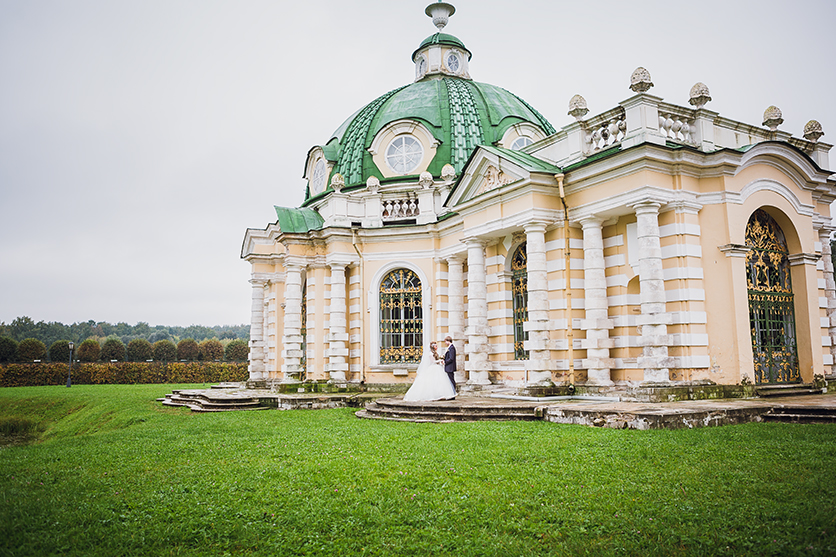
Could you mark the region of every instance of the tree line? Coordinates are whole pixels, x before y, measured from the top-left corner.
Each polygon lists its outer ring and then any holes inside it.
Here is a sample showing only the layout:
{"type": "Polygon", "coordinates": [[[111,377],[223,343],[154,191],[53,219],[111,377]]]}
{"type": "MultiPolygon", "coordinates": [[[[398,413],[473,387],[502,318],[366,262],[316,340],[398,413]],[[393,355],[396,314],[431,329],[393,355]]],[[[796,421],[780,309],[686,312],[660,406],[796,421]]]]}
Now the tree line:
{"type": "Polygon", "coordinates": [[[73,341],[77,345],[89,338],[95,338],[101,341],[109,337],[117,337],[126,345],[135,339],[144,339],[153,344],[160,340],[168,340],[176,344],[181,340],[189,338],[199,341],[215,338],[221,341],[239,339],[249,341],[250,325],[227,325],[210,327],[195,325],[186,327],[157,325],[153,327],[143,321],[131,326],[123,321],[116,324],[92,321],[78,322],[68,325],[58,322],[35,321],[26,316],[16,318],[10,323],[0,322],[0,337],[8,337],[18,342],[31,338],[39,340],[47,346],[51,346],[57,340],[73,341]]]}

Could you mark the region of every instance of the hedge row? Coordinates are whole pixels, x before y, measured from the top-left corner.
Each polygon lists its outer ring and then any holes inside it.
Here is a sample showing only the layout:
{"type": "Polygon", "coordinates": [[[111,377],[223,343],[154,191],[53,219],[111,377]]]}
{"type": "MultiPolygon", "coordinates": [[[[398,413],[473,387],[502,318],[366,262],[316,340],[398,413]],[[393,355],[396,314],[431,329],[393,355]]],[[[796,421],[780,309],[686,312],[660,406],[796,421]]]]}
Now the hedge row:
{"type": "MultiPolygon", "coordinates": [[[[239,382],[248,380],[247,363],[205,362],[171,363],[149,362],[123,362],[121,363],[74,363],[72,370],[72,383],[79,384],[197,383],[226,382],[239,382]]],[[[0,387],[55,385],[63,385],[67,383],[68,364],[56,363],[40,363],[38,364],[12,364],[0,365],[0,387]]]]}

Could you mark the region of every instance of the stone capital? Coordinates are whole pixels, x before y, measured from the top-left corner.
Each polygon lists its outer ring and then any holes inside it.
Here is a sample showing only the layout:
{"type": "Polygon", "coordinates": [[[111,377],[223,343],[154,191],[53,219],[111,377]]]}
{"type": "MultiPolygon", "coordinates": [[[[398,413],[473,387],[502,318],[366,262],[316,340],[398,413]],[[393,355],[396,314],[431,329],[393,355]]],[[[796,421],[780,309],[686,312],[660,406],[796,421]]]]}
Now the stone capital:
{"type": "Polygon", "coordinates": [[[630,206],[634,211],[636,215],[657,214],[661,208],[666,202],[648,197],[637,202],[630,205],[630,206]]]}
{"type": "Polygon", "coordinates": [[[726,255],[726,257],[730,257],[745,258],[749,252],[752,248],[748,246],[739,244],[725,244],[727,245],[718,246],[718,249],[726,255]]]}
{"type": "Polygon", "coordinates": [[[537,233],[545,233],[547,227],[549,223],[545,221],[541,220],[534,220],[524,223],[523,227],[526,234],[537,233]]]}

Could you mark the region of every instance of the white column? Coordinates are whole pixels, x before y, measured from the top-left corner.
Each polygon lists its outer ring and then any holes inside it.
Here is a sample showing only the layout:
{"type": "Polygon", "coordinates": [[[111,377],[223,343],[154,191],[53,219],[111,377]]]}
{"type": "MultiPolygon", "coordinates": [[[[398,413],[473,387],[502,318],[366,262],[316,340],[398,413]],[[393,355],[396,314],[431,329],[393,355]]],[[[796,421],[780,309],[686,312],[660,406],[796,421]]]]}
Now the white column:
{"type": "Polygon", "coordinates": [[[658,214],[661,204],[656,202],[644,202],[633,206],[637,216],[637,238],[639,253],[640,294],[641,314],[636,321],[640,329],[640,343],[643,348],[643,355],[637,359],[639,367],[644,368],[644,382],[666,382],[670,380],[669,369],[675,363],[668,355],[668,347],[671,343],[671,337],[667,333],[667,325],[671,323],[671,316],[666,310],[666,298],[661,253],[658,219],[658,214]]]}
{"type": "Polygon", "coordinates": [[[608,350],[614,346],[614,340],[609,338],[609,330],[614,327],[614,321],[608,317],[608,303],[603,248],[602,225],[603,219],[591,217],[580,220],[583,230],[584,260],[584,283],[585,317],[581,324],[581,329],[586,331],[586,338],[581,341],[581,347],[587,350],[587,358],[583,360],[583,365],[587,370],[587,383],[599,385],[612,385],[611,372],[614,362],[608,350]]]}
{"type": "Polygon", "coordinates": [[[830,351],[833,358],[833,363],[831,366],[831,375],[836,371],[836,282],[834,282],[834,269],[832,259],[832,251],[830,245],[830,235],[833,229],[829,227],[823,227],[819,231],[822,259],[824,269],[825,289],[825,294],[827,302],[828,331],[831,342],[830,351]]]}
{"type": "Polygon", "coordinates": [[[549,348],[550,336],[549,306],[545,238],[546,222],[531,222],[524,226],[526,237],[527,271],[528,319],[524,324],[524,328],[528,333],[528,339],[524,343],[524,347],[529,353],[529,359],[525,362],[529,385],[550,385],[552,381],[551,370],[553,365],[549,348]]]}
{"type": "Polygon", "coordinates": [[[283,362],[281,368],[283,375],[283,382],[299,382],[298,377],[302,370],[301,361],[302,352],[301,319],[302,286],[301,275],[302,268],[300,264],[286,263],[286,273],[284,299],[285,305],[283,324],[282,353],[283,362]]]}
{"type": "Polygon", "coordinates": [[[457,383],[466,381],[465,362],[465,351],[464,289],[463,258],[460,254],[447,258],[448,272],[448,322],[447,333],[453,338],[457,354],[457,364],[456,379],[457,383]]]}
{"type": "Polygon", "coordinates": [[[485,256],[485,242],[477,238],[469,238],[464,240],[467,247],[468,257],[468,285],[467,289],[468,299],[468,307],[467,327],[465,331],[467,342],[465,349],[467,356],[465,367],[469,375],[468,385],[490,385],[489,373],[492,368],[489,358],[490,348],[488,342],[489,329],[487,315],[487,298],[485,256]]]}
{"type": "Polygon", "coordinates": [[[349,366],[348,360],[349,352],[347,344],[349,337],[347,330],[346,297],[346,265],[341,263],[330,263],[331,274],[330,281],[331,288],[330,293],[329,319],[330,327],[328,338],[329,346],[328,354],[329,358],[328,368],[330,380],[334,382],[347,382],[346,376],[349,366]]]}
{"type": "Polygon", "coordinates": [[[251,325],[249,347],[249,366],[248,364],[249,378],[252,381],[260,381],[266,379],[265,374],[265,356],[264,349],[265,345],[264,334],[264,281],[253,279],[250,282],[252,286],[251,321],[251,325]]]}

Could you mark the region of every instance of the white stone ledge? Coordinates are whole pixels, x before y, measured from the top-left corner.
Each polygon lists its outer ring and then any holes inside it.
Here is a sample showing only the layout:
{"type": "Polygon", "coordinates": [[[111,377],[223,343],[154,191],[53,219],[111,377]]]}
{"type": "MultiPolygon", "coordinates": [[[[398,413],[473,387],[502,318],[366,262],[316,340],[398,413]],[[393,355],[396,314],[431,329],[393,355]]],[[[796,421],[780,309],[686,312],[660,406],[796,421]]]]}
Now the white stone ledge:
{"type": "Polygon", "coordinates": [[[491,326],[489,336],[493,337],[502,336],[514,336],[514,325],[498,325],[496,326],[491,326]]]}
{"type": "MultiPolygon", "coordinates": [[[[553,292],[556,291],[561,291],[565,290],[565,279],[555,279],[548,281],[548,290],[553,292]]],[[[585,280],[581,278],[572,278],[571,283],[572,289],[583,290],[585,287],[585,280]]]]}
{"type": "Polygon", "coordinates": [[[449,280],[449,272],[447,271],[437,271],[435,276],[437,280],[440,280],[445,281],[449,280]]]}
{"type": "MultiPolygon", "coordinates": [[[[565,258],[558,258],[556,259],[551,259],[546,262],[547,272],[565,271],[565,258]]],[[[584,270],[584,260],[577,258],[571,258],[571,270],[584,270]]],[[[573,252],[574,255],[577,252],[573,252]]]]}
{"type": "Polygon", "coordinates": [[[816,264],[816,269],[819,270],[824,271],[824,262],[820,259],[816,264]]]}
{"type": "Polygon", "coordinates": [[[607,296],[608,307],[615,307],[635,305],[640,305],[640,295],[636,294],[626,294],[622,295],[607,296]]]}
{"type": "MultiPolygon", "coordinates": [[[[549,302],[549,310],[557,310],[566,309],[567,307],[565,299],[558,299],[554,300],[550,299],[549,302]]],[[[578,309],[585,309],[585,299],[573,296],[572,301],[572,306],[573,310],[578,309]]]]}
{"type": "Polygon", "coordinates": [[[619,275],[607,276],[606,279],[606,283],[607,287],[616,287],[620,286],[623,287],[627,287],[629,280],[626,275],[620,274],[619,275]]]}
{"type": "Polygon", "coordinates": [[[819,297],[819,308],[825,308],[825,310],[828,306],[826,297],[819,297]]]}
{"type": "Polygon", "coordinates": [[[830,327],[830,322],[829,318],[825,317],[821,317],[820,320],[820,327],[822,328],[826,328],[826,329],[830,327]]]}
{"type": "Polygon", "coordinates": [[[360,313],[361,309],[361,305],[359,304],[354,304],[349,306],[349,313],[351,314],[360,313]]]}
{"type": "Polygon", "coordinates": [[[678,289],[674,290],[665,290],[665,298],[667,302],[686,301],[705,301],[705,291],[702,289],[678,289]]]}
{"type": "Polygon", "coordinates": [[[513,319],[513,308],[501,308],[497,309],[488,310],[487,315],[488,320],[500,319],[513,319]]]}
{"type": "Polygon", "coordinates": [[[507,301],[511,301],[513,296],[512,292],[508,290],[496,292],[489,292],[487,295],[486,300],[488,303],[493,302],[507,301]]]}
{"type": "Polygon", "coordinates": [[[362,324],[362,320],[351,320],[349,323],[349,328],[352,329],[360,328],[362,324]]]}
{"type": "Polygon", "coordinates": [[[349,299],[359,299],[361,294],[361,290],[359,289],[353,289],[349,291],[349,299]]]}
{"type": "Polygon", "coordinates": [[[829,335],[827,336],[822,336],[821,338],[823,347],[828,347],[832,345],[831,339],[829,335]]]}
{"type": "Polygon", "coordinates": [[[820,278],[817,280],[818,284],[818,289],[822,290],[826,290],[826,279],[822,278],[820,278]]]}
{"type": "Polygon", "coordinates": [[[832,354],[823,354],[823,364],[826,365],[833,365],[833,358],[832,354]]]}
{"type": "Polygon", "coordinates": [[[621,266],[625,265],[625,258],[624,254],[614,254],[616,255],[605,256],[604,258],[606,267],[614,267],[621,266]]]}
{"type": "Polygon", "coordinates": [[[624,245],[624,240],[623,235],[618,235],[603,238],[603,247],[608,248],[620,246],[624,245]]]}
{"type": "Polygon", "coordinates": [[[674,267],[663,269],[663,276],[664,280],[691,279],[704,279],[704,274],[702,268],[690,267],[674,267]]]}

